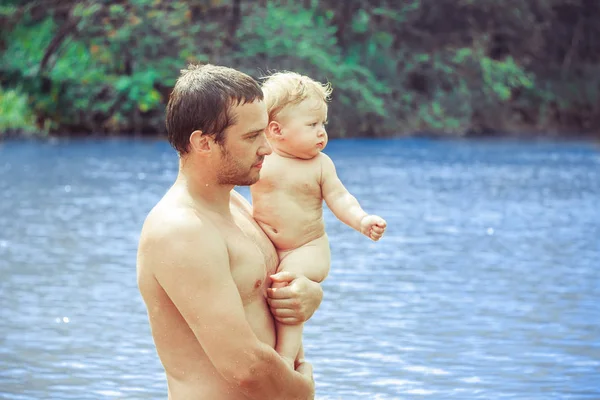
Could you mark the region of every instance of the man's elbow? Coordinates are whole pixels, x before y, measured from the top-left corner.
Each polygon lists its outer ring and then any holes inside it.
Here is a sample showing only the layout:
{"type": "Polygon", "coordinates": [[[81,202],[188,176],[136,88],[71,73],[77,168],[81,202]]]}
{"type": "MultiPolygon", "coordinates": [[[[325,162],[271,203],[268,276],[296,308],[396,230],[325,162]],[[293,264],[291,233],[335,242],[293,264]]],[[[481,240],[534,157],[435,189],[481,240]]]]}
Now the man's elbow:
{"type": "Polygon", "coordinates": [[[259,389],[264,380],[264,378],[262,374],[265,368],[258,363],[256,363],[241,370],[236,374],[235,381],[236,385],[245,392],[253,392],[259,389]]]}
{"type": "Polygon", "coordinates": [[[275,362],[279,356],[273,350],[269,351],[265,348],[249,353],[244,361],[236,364],[236,370],[230,376],[232,383],[249,399],[255,400],[306,399],[312,399],[311,390],[315,389],[301,383],[297,380],[289,380],[285,378],[286,372],[277,368],[288,369],[284,362],[275,362]],[[287,382],[283,388],[284,382],[287,382]]]}
{"type": "Polygon", "coordinates": [[[257,400],[310,400],[314,399],[314,386],[312,387],[307,383],[296,380],[289,381],[287,385],[283,385],[282,374],[275,371],[271,368],[272,364],[266,363],[263,365],[256,365],[256,367],[248,370],[246,374],[238,380],[238,388],[248,399],[257,400]]]}
{"type": "Polygon", "coordinates": [[[260,391],[261,386],[265,384],[265,380],[269,372],[269,362],[265,358],[258,354],[251,354],[243,363],[241,362],[235,363],[233,369],[230,371],[228,380],[238,387],[245,393],[251,393],[260,391]]]}

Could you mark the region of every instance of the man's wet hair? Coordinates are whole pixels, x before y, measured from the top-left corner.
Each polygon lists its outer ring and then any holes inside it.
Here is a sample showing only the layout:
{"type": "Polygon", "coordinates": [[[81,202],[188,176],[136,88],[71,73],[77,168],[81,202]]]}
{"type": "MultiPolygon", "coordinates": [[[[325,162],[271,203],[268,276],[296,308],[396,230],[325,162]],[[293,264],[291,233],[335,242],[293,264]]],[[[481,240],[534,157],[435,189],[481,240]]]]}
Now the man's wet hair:
{"type": "Polygon", "coordinates": [[[166,110],[166,129],[169,143],[182,155],[189,153],[189,139],[192,132],[196,130],[202,131],[202,135],[212,135],[217,143],[223,145],[225,141],[225,130],[236,122],[230,110],[235,106],[253,102],[257,100],[263,100],[263,93],[259,84],[251,77],[246,74],[231,68],[207,64],[203,65],[192,65],[182,71],[171,93],[166,110]]]}

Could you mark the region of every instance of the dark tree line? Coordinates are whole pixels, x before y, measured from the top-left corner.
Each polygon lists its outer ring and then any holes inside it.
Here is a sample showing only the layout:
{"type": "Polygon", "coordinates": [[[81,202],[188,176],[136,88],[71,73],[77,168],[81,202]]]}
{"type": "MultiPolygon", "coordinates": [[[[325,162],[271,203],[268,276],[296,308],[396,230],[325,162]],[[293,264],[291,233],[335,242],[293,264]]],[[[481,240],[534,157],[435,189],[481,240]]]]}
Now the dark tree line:
{"type": "Polygon", "coordinates": [[[190,62],[208,62],[236,67],[258,78],[272,70],[291,69],[332,83],[335,91],[330,114],[332,136],[390,136],[417,132],[453,135],[480,134],[598,134],[600,123],[600,2],[593,0],[318,0],[289,1],[195,0],[75,1],[66,0],[4,1],[0,8],[0,132],[20,130],[56,133],[152,134],[164,132],[164,107],[179,70],[190,62]]]}

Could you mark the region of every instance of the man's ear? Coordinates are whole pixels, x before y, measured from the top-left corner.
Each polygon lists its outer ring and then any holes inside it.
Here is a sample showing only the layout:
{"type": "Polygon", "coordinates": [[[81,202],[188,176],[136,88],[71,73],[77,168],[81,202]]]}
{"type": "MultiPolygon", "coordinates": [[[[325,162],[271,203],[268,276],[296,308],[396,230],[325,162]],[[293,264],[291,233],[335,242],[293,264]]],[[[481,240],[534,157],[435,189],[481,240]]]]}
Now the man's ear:
{"type": "Polygon", "coordinates": [[[196,130],[191,133],[189,140],[190,146],[192,151],[197,153],[206,152],[210,152],[212,143],[211,138],[207,135],[203,135],[202,131],[196,130]]]}
{"type": "Polygon", "coordinates": [[[274,121],[270,121],[267,127],[267,136],[270,138],[277,139],[281,139],[283,133],[282,132],[282,127],[280,123],[276,121],[272,120],[274,121]]]}

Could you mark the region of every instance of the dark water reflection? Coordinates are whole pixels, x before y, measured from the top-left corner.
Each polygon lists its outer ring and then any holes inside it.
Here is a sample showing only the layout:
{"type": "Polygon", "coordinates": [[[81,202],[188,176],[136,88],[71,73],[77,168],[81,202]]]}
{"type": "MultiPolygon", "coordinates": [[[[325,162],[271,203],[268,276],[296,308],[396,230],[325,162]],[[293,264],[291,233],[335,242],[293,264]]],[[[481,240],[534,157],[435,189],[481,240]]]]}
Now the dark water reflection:
{"type": "MultiPolygon", "coordinates": [[[[334,141],[327,147],[344,182],[368,210],[380,213],[390,223],[386,238],[374,244],[326,214],[333,255],[332,273],[324,285],[326,293],[322,307],[305,329],[306,354],[314,364],[319,399],[505,399],[600,399],[600,152],[590,144],[450,142],[406,140],[374,141],[334,141]]],[[[144,307],[135,283],[135,252],[142,219],[175,178],[176,156],[164,142],[118,140],[101,142],[79,141],[42,144],[15,142],[0,144],[0,385],[0,399],[130,399],[167,398],[164,376],[153,347],[144,307]]]]}

